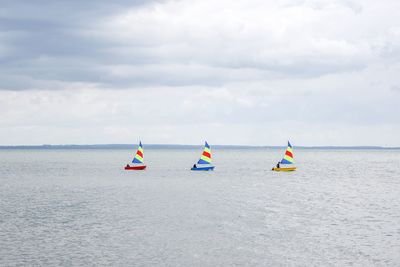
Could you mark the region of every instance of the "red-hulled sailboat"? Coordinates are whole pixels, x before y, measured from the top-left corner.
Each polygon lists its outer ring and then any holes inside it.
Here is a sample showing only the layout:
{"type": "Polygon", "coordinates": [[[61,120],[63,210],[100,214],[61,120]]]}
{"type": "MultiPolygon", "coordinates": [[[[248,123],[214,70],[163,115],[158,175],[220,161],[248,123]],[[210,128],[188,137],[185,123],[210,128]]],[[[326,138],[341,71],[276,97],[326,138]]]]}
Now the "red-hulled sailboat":
{"type": "Polygon", "coordinates": [[[132,161],[132,166],[128,164],[126,165],[124,169],[127,170],[142,170],[146,169],[146,165],[144,163],[144,153],[142,143],[140,142],[134,158],[132,161]]]}

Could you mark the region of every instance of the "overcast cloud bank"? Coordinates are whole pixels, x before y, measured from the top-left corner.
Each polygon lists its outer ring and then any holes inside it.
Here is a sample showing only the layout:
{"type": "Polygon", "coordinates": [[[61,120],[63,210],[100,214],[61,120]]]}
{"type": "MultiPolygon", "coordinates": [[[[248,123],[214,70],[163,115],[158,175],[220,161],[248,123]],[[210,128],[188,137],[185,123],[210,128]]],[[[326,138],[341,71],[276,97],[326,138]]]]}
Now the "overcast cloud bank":
{"type": "Polygon", "coordinates": [[[0,11],[0,144],[85,143],[135,143],[139,138],[150,143],[172,143],[195,144],[206,138],[212,143],[225,144],[273,145],[284,143],[288,138],[300,145],[367,145],[400,146],[400,124],[399,109],[400,37],[400,1],[349,1],[343,0],[321,1],[179,1],[121,1],[39,1],[3,1],[0,11]]]}

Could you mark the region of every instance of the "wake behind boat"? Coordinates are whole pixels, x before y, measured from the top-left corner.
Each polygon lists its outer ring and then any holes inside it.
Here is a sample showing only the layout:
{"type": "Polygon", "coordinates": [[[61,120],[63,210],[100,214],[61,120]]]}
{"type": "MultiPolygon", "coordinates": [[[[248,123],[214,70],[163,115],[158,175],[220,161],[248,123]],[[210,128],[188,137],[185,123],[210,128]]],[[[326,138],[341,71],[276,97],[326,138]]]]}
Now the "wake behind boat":
{"type": "Polygon", "coordinates": [[[214,170],[215,165],[214,167],[211,163],[211,149],[208,143],[206,142],[205,141],[205,146],[202,154],[200,158],[197,163],[196,165],[195,163],[191,169],[193,171],[209,171],[214,170]]]}
{"type": "Polygon", "coordinates": [[[132,161],[132,166],[128,164],[126,165],[124,169],[127,170],[143,170],[147,167],[146,166],[144,163],[144,153],[142,144],[140,142],[134,158],[132,161]]]}
{"type": "Polygon", "coordinates": [[[288,145],[283,158],[276,166],[277,167],[272,168],[273,171],[282,171],[286,172],[291,171],[295,171],[296,169],[296,167],[294,165],[293,150],[291,145],[289,141],[288,140],[288,145]]]}

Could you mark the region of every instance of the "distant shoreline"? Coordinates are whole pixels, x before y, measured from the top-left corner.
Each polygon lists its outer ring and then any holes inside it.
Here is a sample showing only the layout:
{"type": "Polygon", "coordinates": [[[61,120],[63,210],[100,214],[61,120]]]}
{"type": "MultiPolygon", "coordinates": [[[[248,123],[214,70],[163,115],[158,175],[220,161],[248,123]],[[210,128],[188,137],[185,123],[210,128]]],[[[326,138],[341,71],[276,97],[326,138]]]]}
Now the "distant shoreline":
{"type": "MultiPolygon", "coordinates": [[[[62,149],[134,149],[136,146],[136,144],[98,144],[78,145],[71,144],[67,145],[20,145],[4,146],[0,146],[0,150],[21,149],[41,149],[45,150],[62,149]]],[[[400,147],[392,147],[370,146],[293,146],[297,149],[310,149],[333,150],[400,150],[400,147]]],[[[216,149],[281,149],[287,146],[260,146],[238,145],[213,145],[212,147],[216,149]]],[[[143,146],[148,149],[190,149],[202,147],[202,145],[190,145],[168,144],[148,144],[143,146]]]]}

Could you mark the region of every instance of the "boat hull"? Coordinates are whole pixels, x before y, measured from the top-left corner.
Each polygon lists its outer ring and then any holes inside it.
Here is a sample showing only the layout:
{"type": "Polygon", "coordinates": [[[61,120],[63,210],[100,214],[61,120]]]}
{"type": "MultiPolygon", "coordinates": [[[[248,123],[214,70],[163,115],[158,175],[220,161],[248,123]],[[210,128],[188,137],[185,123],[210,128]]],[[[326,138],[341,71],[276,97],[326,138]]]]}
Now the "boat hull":
{"type": "Polygon", "coordinates": [[[214,166],[208,166],[206,167],[199,167],[193,168],[192,166],[191,170],[194,171],[210,171],[214,170],[214,166]]]}
{"type": "Polygon", "coordinates": [[[295,171],[296,169],[296,167],[281,168],[277,168],[275,167],[271,170],[276,171],[286,172],[295,171]]]}
{"type": "Polygon", "coordinates": [[[142,165],[138,166],[125,166],[124,169],[127,170],[142,170],[146,169],[147,166],[145,165],[142,165]]]}

